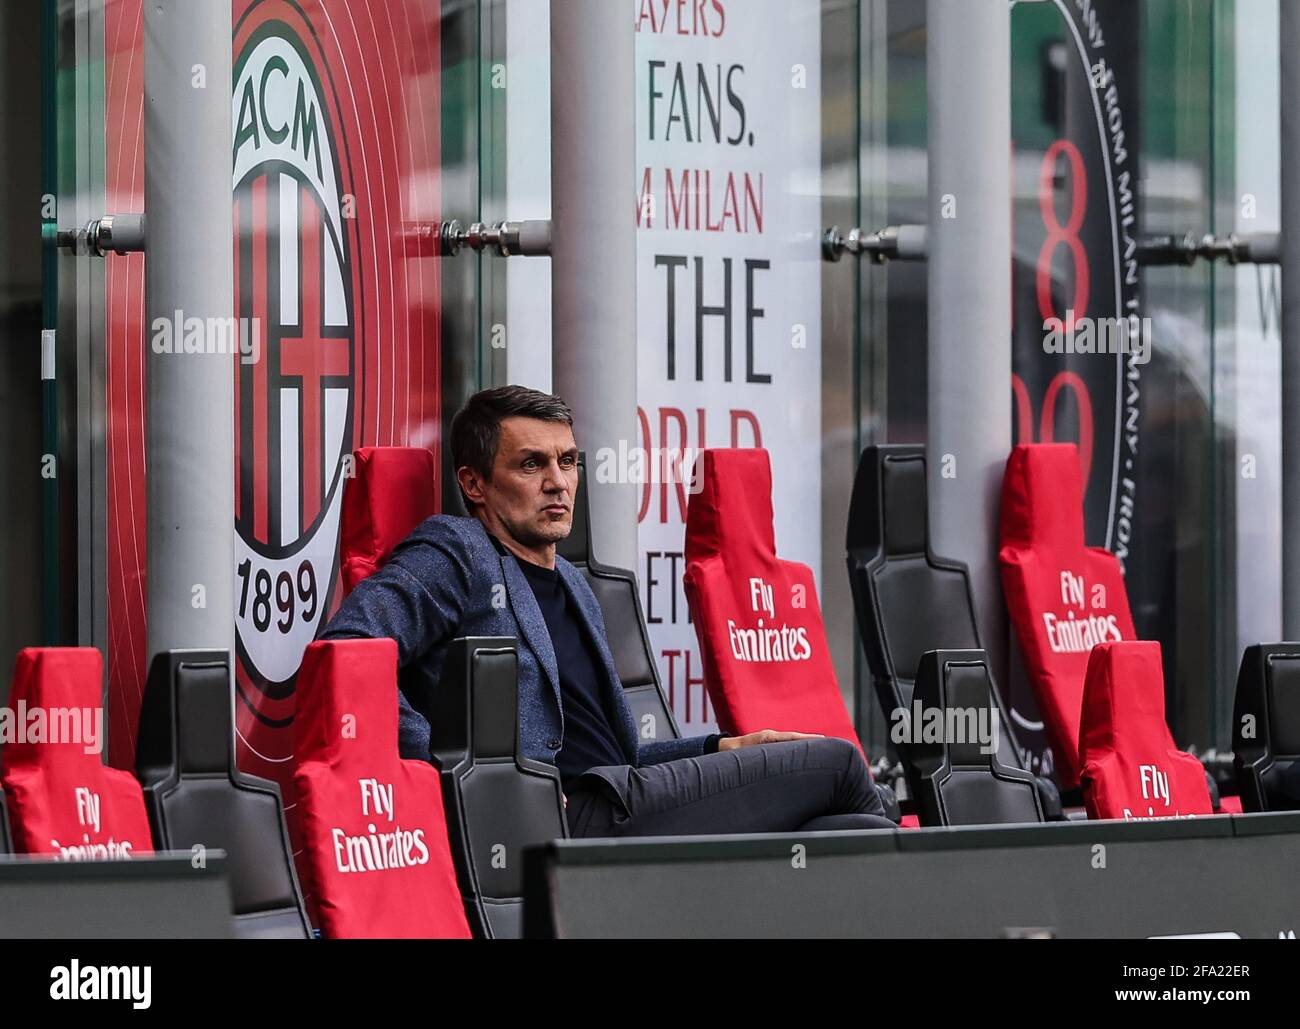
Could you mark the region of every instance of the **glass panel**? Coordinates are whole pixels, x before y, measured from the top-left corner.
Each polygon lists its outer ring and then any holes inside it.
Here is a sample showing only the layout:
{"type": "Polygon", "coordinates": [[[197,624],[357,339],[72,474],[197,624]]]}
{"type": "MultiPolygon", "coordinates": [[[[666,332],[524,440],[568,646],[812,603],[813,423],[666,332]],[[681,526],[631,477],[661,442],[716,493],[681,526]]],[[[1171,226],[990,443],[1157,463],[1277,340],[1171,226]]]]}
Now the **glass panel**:
{"type": "MultiPolygon", "coordinates": [[[[5,532],[0,537],[0,600],[7,614],[0,628],[0,659],[10,667],[17,649],[45,638],[57,638],[57,588],[43,589],[43,579],[55,586],[58,524],[52,518],[58,483],[43,455],[52,450],[52,409],[48,395],[54,383],[42,377],[52,355],[44,332],[53,326],[54,300],[43,288],[43,275],[51,260],[54,226],[53,139],[44,129],[52,123],[57,98],[53,22],[40,3],[3,5],[0,15],[0,173],[6,200],[0,226],[0,433],[6,443],[0,451],[0,487],[6,500],[4,511],[5,532]]],[[[2,676],[0,703],[8,695],[8,675],[2,676]]]]}
{"type": "MultiPolygon", "coordinates": [[[[483,107],[486,67],[480,58],[485,5],[473,0],[442,0],[439,24],[440,66],[441,163],[434,173],[441,200],[441,218],[471,224],[481,213],[484,163],[492,159],[483,145],[483,107]]],[[[490,260],[467,249],[454,259],[438,260],[431,266],[439,278],[441,297],[441,406],[442,432],[449,418],[469,395],[487,382],[483,329],[482,278],[490,260]]],[[[444,488],[441,498],[444,511],[460,511],[460,499],[448,448],[440,445],[439,452],[444,488]]],[[[423,6],[434,9],[440,5],[430,2],[423,6]]]]}
{"type": "MultiPolygon", "coordinates": [[[[650,454],[705,448],[764,446],[771,458],[776,544],[781,557],[811,566],[823,591],[832,572],[839,596],[844,596],[843,533],[824,564],[821,544],[823,404],[823,120],[828,110],[823,73],[835,75],[829,106],[838,136],[830,158],[854,159],[855,90],[844,74],[846,29],[851,34],[856,5],[830,5],[834,38],[826,40],[820,0],[752,0],[743,4],[714,1],[692,5],[637,3],[636,16],[638,254],[638,397],[642,447],[650,454]]],[[[644,483],[640,498],[640,576],[651,638],[667,693],[684,735],[696,734],[714,725],[714,714],[703,684],[703,668],[681,585],[686,492],[678,483],[644,483]]],[[[832,465],[850,468],[853,310],[841,298],[836,314],[838,367],[826,370],[834,389],[832,465]]],[[[836,176],[840,205],[856,191],[852,174],[836,176]]],[[[751,629],[762,615],[745,611],[751,629]]]]}
{"type": "MultiPolygon", "coordinates": [[[[1013,228],[1013,443],[1076,443],[1084,486],[1083,506],[1085,543],[1111,550],[1124,568],[1140,637],[1150,639],[1143,613],[1151,605],[1146,590],[1152,561],[1159,562],[1164,548],[1158,527],[1148,531],[1150,512],[1161,502],[1147,462],[1166,434],[1146,418],[1154,363],[1114,345],[1122,334],[1142,342],[1136,331],[1146,313],[1135,246],[1141,231],[1141,167],[1138,150],[1142,63],[1137,5],[1102,0],[1086,10],[1064,3],[1018,4],[1012,11],[1012,118],[1015,213],[1013,228]]],[[[1018,659],[1012,659],[1009,687],[1020,740],[1050,772],[1052,764],[1035,704],[1018,659]]],[[[1086,619],[1115,613],[1116,607],[1103,586],[1074,576],[1070,601],[1063,600],[1059,615],[1086,619]]]]}
{"type": "MultiPolygon", "coordinates": [[[[480,215],[480,5],[467,2],[323,3],[307,9],[284,0],[236,0],[232,13],[236,313],[251,325],[253,344],[235,363],[238,696],[239,761],[243,767],[274,779],[287,767],[292,744],[292,677],[302,650],[338,602],[338,510],[353,447],[378,445],[441,448],[443,414],[481,383],[479,257],[441,260],[431,244],[446,210],[468,223],[480,215]],[[274,573],[295,554],[291,584],[274,573]]],[[[111,762],[130,768],[144,671],[145,480],[143,430],[144,346],[160,347],[157,327],[144,325],[143,256],[75,257],[58,258],[61,446],[60,480],[76,524],[62,554],[76,636],[105,649],[108,668],[111,762]]],[[[142,211],[144,142],[142,0],[61,3],[59,123],[60,229],[71,230],[102,214],[142,211]]]]}
{"type": "MultiPolygon", "coordinates": [[[[927,111],[925,6],[900,0],[872,0],[862,3],[860,187],[863,228],[870,230],[902,225],[924,225],[927,217],[927,111]]],[[[859,259],[860,331],[857,349],[859,449],[874,443],[925,443],[927,436],[927,269],[924,261],[893,261],[879,267],[859,259]]],[[[890,753],[889,723],[881,710],[861,646],[855,632],[856,684],[856,721],[869,754],[875,759],[890,753]]],[[[842,523],[835,553],[843,555],[847,493],[833,516],[842,523]]]]}
{"type": "MultiPolygon", "coordinates": [[[[1087,542],[1112,549],[1123,562],[1139,637],[1160,640],[1164,649],[1169,720],[1180,744],[1226,748],[1232,689],[1241,646],[1280,634],[1276,268],[1136,266],[1135,241],[1154,234],[1266,231],[1276,225],[1277,157],[1276,4],[1101,0],[1082,7],[1055,1],[1015,4],[1012,14],[1012,112],[1014,192],[1014,439],[1079,442],[1088,468],[1087,542]],[[1149,320],[1153,358],[1138,367],[1094,354],[1047,354],[1044,321],[1072,310],[1076,319],[1136,315],[1149,320]]],[[[862,202],[866,227],[923,222],[925,216],[926,106],[924,5],[901,0],[862,5],[862,202]]],[[[858,344],[861,442],[870,442],[875,424],[891,442],[924,442],[926,434],[925,265],[896,262],[861,274],[860,324],[870,327],[858,344]]],[[[1035,707],[1016,659],[1008,685],[1024,743],[1043,751],[1035,707]]],[[[873,751],[884,743],[875,711],[858,712],[873,751]]]]}
{"type": "MultiPolygon", "coordinates": [[[[1012,7],[1014,438],[1079,442],[1087,472],[1087,540],[1120,556],[1139,634],[1163,644],[1169,720],[1180,745],[1227,747],[1233,678],[1242,646],[1281,635],[1278,285],[1276,267],[1136,264],[1142,237],[1278,229],[1277,0],[1096,0],[1086,5],[1050,0],[1012,7]],[[1155,348],[1146,364],[1046,348],[1046,322],[1138,316],[1155,348]]],[[[337,568],[312,566],[320,610],[279,640],[257,564],[335,528],[339,456],[358,444],[429,446],[443,458],[443,505],[458,507],[441,438],[446,418],[477,387],[509,381],[550,388],[550,261],[473,254],[439,260],[427,244],[441,219],[497,221],[549,218],[549,6],[534,0],[325,1],[306,10],[285,0],[237,0],[233,10],[238,312],[264,325],[263,360],[239,365],[238,527],[248,563],[241,629],[242,760],[267,775],[282,763],[296,654],[338,598],[337,568]],[[316,119],[312,143],[265,158],[293,119],[316,119]],[[278,37],[284,69],[258,46],[278,37]],[[317,155],[336,175],[312,175],[317,155]]],[[[822,260],[824,229],[923,224],[927,205],[925,5],[917,0],[821,0],[627,4],[636,32],[638,182],[640,443],[650,448],[764,444],[773,458],[778,552],[813,567],[842,692],[870,699],[857,716],[869,753],[884,753],[888,737],[866,680],[843,564],[843,528],[858,451],[873,441],[926,441],[926,265],[822,260]]],[[[44,222],[43,285],[15,273],[6,235],[3,326],[10,349],[4,385],[34,374],[39,328],[57,329],[40,411],[11,405],[17,448],[58,457],[22,546],[5,552],[15,574],[45,581],[46,607],[17,614],[12,637],[99,645],[108,657],[113,763],[129,766],[144,662],[144,352],[143,257],[81,257],[51,248],[54,230],[73,233],[97,216],[143,209],[143,42],[140,0],[48,0],[40,7],[5,6],[5,113],[13,119],[18,38],[42,38],[44,165],[7,163],[59,202],[44,222]]],[[[658,666],[685,732],[714,723],[681,584],[684,495],[656,484],[642,491],[639,576],[658,666]]],[[[1030,746],[1042,750],[1028,689],[1014,661],[1008,687],[1030,746]]]]}
{"type": "MultiPolygon", "coordinates": [[[[1216,304],[1216,408],[1227,435],[1221,448],[1221,525],[1215,545],[1222,557],[1224,584],[1214,599],[1216,612],[1228,628],[1216,677],[1217,733],[1199,742],[1216,747],[1225,760],[1232,741],[1232,694],[1238,660],[1244,648],[1258,642],[1283,639],[1281,566],[1282,552],[1280,271],[1276,265],[1244,265],[1219,271],[1223,285],[1216,304]]],[[[1280,230],[1280,120],[1278,0],[1240,0],[1224,9],[1215,73],[1216,144],[1219,148],[1220,232],[1268,233],[1280,230]]]]}
{"type": "MultiPolygon", "coordinates": [[[[1189,268],[1149,267],[1144,271],[1144,289],[1155,332],[1155,355],[1145,375],[1144,401],[1147,430],[1141,466],[1143,494],[1138,510],[1147,559],[1129,569],[1130,594],[1140,635],[1160,640],[1164,650],[1169,722],[1178,738],[1204,740],[1212,728],[1207,707],[1215,660],[1211,599],[1216,568],[1212,548],[1216,429],[1213,420],[1213,268],[1203,262],[1189,268]]],[[[1142,6],[1147,100],[1142,141],[1146,178],[1144,227],[1152,234],[1212,231],[1214,222],[1210,74],[1212,50],[1210,3],[1167,3],[1157,0],[1142,6]]]]}
{"type": "MultiPolygon", "coordinates": [[[[483,73],[484,121],[492,141],[485,151],[483,214],[488,222],[548,220],[551,214],[550,5],[522,0],[494,0],[484,5],[484,21],[491,31],[485,41],[483,73]]],[[[547,391],[552,387],[551,334],[551,263],[548,257],[484,258],[485,334],[491,373],[483,385],[516,383],[547,391]]]]}
{"type": "MultiPolygon", "coordinates": [[[[864,311],[878,309],[862,302],[879,279],[868,264],[849,257],[833,263],[823,260],[820,278],[821,293],[820,558],[817,579],[826,634],[845,703],[853,713],[855,676],[859,658],[855,615],[845,568],[845,520],[863,434],[873,429],[859,410],[873,410],[871,389],[876,380],[862,365],[870,365],[863,338],[874,338],[873,325],[864,325],[864,311]]],[[[871,88],[872,58],[870,52],[872,3],[822,3],[820,32],[821,44],[821,226],[846,231],[850,226],[876,225],[865,182],[876,170],[875,149],[865,145],[862,135],[877,123],[869,117],[868,106],[883,94],[871,88]]]]}

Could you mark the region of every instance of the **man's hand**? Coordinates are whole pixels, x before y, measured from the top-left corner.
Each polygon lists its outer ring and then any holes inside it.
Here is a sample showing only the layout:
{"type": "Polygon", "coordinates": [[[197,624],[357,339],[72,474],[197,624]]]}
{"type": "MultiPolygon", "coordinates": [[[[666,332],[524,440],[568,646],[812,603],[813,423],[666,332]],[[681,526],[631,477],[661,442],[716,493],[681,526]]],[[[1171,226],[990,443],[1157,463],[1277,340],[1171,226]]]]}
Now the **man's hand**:
{"type": "Polygon", "coordinates": [[[806,733],[765,729],[738,737],[725,737],[718,742],[718,752],[744,747],[772,743],[817,738],[823,738],[823,734],[812,734],[806,733]]]}

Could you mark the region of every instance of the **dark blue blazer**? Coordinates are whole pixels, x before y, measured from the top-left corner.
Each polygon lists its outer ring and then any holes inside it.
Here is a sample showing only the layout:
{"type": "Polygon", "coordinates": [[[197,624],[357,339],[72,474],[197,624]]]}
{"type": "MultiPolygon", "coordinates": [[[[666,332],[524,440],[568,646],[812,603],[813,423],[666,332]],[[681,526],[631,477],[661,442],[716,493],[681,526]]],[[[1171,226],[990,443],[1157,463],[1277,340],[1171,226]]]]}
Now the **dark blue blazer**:
{"type": "MultiPolygon", "coordinates": [[[[519,746],[523,756],[553,764],[565,733],[558,670],[547,626],[526,576],[512,555],[500,553],[477,518],[436,515],[425,520],[393,552],[386,566],[357,586],[327,626],[321,638],[393,638],[399,650],[399,745],[403,758],[430,759],[429,715],[449,642],[460,636],[517,637],[519,746]]],[[[658,741],[640,740],[614,666],[598,601],[581,572],[558,555],[555,566],[597,649],[599,667],[614,731],[630,767],[703,754],[707,736],[658,741]]],[[[627,766],[601,774],[624,792],[627,766]]]]}

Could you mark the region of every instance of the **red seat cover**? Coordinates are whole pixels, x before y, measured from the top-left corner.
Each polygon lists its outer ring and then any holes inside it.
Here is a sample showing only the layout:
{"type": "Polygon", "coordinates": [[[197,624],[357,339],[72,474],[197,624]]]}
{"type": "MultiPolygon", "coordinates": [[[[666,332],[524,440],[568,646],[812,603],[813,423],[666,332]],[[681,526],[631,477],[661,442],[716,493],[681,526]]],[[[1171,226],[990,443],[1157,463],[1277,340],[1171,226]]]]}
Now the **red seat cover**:
{"type": "Polygon", "coordinates": [[[809,732],[858,741],[838,685],[825,636],[813,575],[808,566],[779,559],[775,552],[770,461],[766,449],[710,449],[703,454],[701,490],[690,498],[687,517],[685,590],[702,653],[707,687],[721,730],[738,735],[763,729],[809,732]]]}
{"type": "Polygon", "coordinates": [[[1079,733],[1084,684],[1090,651],[1095,644],[1135,638],[1125,584],[1118,561],[1106,550],[1084,545],[1083,488],[1077,452],[1074,444],[1031,444],[1015,446],[1008,460],[1002,490],[1000,526],[1000,560],[1004,595],[1053,754],[1057,777],[1064,788],[1076,787],[1080,770],[1079,733]]]}
{"type": "Polygon", "coordinates": [[[381,568],[395,547],[422,521],[435,513],[436,502],[435,487],[436,469],[433,455],[427,449],[404,447],[366,447],[354,452],[354,476],[345,482],[341,523],[341,562],[344,587],[349,592],[361,581],[381,568]]]}
{"type": "Polygon", "coordinates": [[[1214,811],[1202,764],[1193,756],[1177,749],[1167,726],[1160,644],[1148,641],[1098,644],[1091,653],[1086,677],[1081,744],[1081,784],[1089,817],[1133,820],[1211,815],[1214,811]]]}
{"type": "Polygon", "coordinates": [[[397,738],[397,648],[392,639],[317,641],[307,647],[297,682],[296,765],[294,776],[304,851],[302,865],[304,891],[312,893],[319,926],[326,937],[423,937],[466,938],[470,935],[449,849],[440,784],[436,770],[426,762],[400,759],[397,738]]]}
{"type": "MultiPolygon", "coordinates": [[[[87,753],[87,721],[102,705],[102,657],[96,648],[28,648],[19,652],[8,706],[18,715],[26,711],[25,731],[36,732],[31,713],[42,710],[46,724],[41,740],[16,737],[3,748],[3,783],[16,850],[23,853],[54,855],[67,860],[123,859],[153,853],[152,838],[140,785],[131,773],[105,766],[102,759],[104,717],[99,716],[99,751],[87,753]],[[51,743],[57,712],[81,711],[80,740],[66,738],[51,743]]],[[[62,729],[57,734],[64,738],[72,734],[62,729]]],[[[61,713],[58,720],[68,724],[61,713]]]]}

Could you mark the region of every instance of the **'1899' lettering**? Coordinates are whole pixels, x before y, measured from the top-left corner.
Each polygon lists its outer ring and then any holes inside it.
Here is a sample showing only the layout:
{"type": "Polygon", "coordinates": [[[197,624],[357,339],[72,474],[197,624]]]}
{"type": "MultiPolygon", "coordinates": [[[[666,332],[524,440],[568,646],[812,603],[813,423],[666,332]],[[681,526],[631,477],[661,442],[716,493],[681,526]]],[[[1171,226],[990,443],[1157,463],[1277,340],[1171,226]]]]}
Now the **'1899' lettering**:
{"type": "Polygon", "coordinates": [[[287,571],[281,571],[273,583],[271,573],[265,568],[258,568],[254,573],[251,559],[245,559],[236,569],[241,582],[239,618],[247,617],[251,583],[252,593],[252,621],[258,632],[265,632],[270,626],[273,614],[280,614],[275,623],[280,633],[288,633],[292,628],[296,616],[309,621],[316,615],[318,600],[316,577],[311,563],[305,559],[300,563],[295,577],[287,571]],[[305,609],[298,612],[299,604],[305,609]]]}

